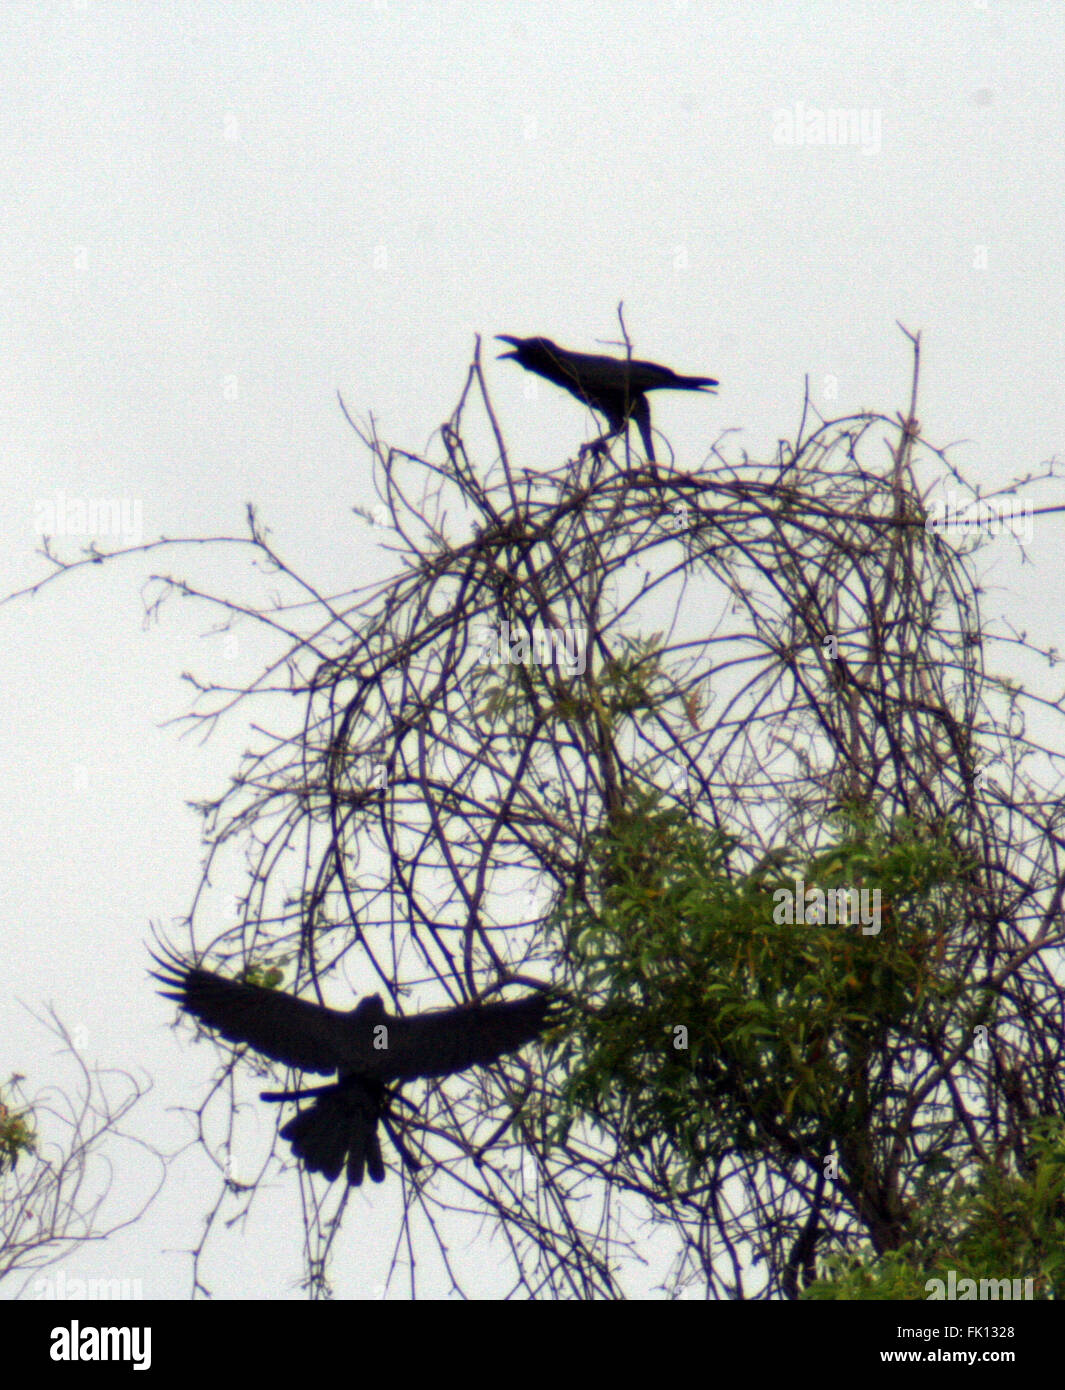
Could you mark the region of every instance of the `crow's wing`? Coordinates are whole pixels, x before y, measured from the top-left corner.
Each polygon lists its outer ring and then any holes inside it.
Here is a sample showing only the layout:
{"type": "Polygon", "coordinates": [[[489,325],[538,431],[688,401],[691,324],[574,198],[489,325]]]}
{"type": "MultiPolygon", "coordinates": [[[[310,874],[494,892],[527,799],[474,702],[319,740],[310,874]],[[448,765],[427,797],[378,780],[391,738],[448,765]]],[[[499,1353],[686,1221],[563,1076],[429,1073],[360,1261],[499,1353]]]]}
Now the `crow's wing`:
{"type": "Polygon", "coordinates": [[[643,392],[654,389],[700,390],[716,388],[719,384],[716,379],[681,375],[668,368],[652,362],[634,359],[627,363],[629,388],[637,392],[643,392]]]}
{"type": "MultiPolygon", "coordinates": [[[[332,1010],[283,992],[229,979],[195,967],[188,967],[176,957],[152,956],[161,969],[151,975],[169,988],[160,992],[231,1042],[248,1044],[256,1051],[273,1060],[321,1075],[335,1072],[348,1062],[352,1015],[332,1010]]],[[[370,996],[356,1011],[375,1015],[382,1009],[378,996],[370,996]]]]}
{"type": "Polygon", "coordinates": [[[386,1019],[385,1047],[373,1049],[372,1056],[356,1069],[362,1074],[385,1080],[405,1080],[446,1076],[479,1065],[488,1065],[538,1037],[544,1031],[549,1000],[546,994],[535,994],[511,1001],[461,1006],[407,1017],[386,1019]]]}
{"type": "Polygon", "coordinates": [[[533,360],[523,361],[522,365],[569,391],[580,400],[597,407],[599,395],[604,387],[608,390],[618,390],[619,382],[616,373],[612,378],[608,373],[605,382],[601,379],[603,374],[589,371],[589,364],[594,364],[594,359],[588,358],[581,359],[577,354],[566,353],[565,350],[555,348],[538,354],[533,360]]]}
{"type": "Polygon", "coordinates": [[[270,1059],[322,1075],[336,1071],[379,1082],[442,1076],[492,1062],[532,1040],[543,1031],[548,1003],[547,995],[531,995],[515,1001],[457,1007],[409,1017],[388,1016],[378,996],[366,996],[352,1012],[339,1012],[283,992],[232,980],[183,963],[178,957],[152,956],[161,969],[151,974],[168,987],[162,993],[233,1043],[245,1043],[270,1059]]]}

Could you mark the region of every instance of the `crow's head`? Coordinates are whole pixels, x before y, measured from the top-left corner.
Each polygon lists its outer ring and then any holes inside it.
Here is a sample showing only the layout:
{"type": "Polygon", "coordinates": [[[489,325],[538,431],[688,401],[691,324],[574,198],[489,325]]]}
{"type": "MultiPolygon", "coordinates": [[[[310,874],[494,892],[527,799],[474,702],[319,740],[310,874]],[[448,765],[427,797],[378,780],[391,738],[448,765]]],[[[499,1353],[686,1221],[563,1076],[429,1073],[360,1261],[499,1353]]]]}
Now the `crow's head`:
{"type": "Polygon", "coordinates": [[[506,335],[496,335],[497,339],[513,345],[514,350],[499,354],[499,360],[506,358],[516,360],[523,365],[548,359],[557,360],[560,350],[552,340],[542,337],[519,338],[506,335]]]}

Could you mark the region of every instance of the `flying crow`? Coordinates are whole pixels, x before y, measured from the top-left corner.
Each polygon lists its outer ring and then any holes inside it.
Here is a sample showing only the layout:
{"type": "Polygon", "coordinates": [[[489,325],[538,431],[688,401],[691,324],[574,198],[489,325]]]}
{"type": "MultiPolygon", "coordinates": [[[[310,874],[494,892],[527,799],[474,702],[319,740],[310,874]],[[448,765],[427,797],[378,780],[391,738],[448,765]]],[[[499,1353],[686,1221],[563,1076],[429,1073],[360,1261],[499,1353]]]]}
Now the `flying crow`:
{"type": "Polygon", "coordinates": [[[655,462],[650,411],[646,393],[656,389],[711,390],[719,384],[715,379],[680,375],[666,367],[647,361],[573,352],[560,347],[549,339],[540,337],[521,338],[497,334],[498,340],[511,344],[515,350],[500,354],[500,358],[512,358],[525,368],[568,390],[577,398],[602,414],[607,419],[608,429],[605,439],[622,432],[631,417],[639,428],[648,461],[655,462]]]}
{"type": "Polygon", "coordinates": [[[366,1167],[375,1183],[383,1180],[385,1172],[377,1130],[379,1119],[410,1166],[417,1167],[389,1123],[387,1084],[448,1075],[493,1062],[538,1037],[547,1025],[548,995],[535,993],[512,1001],[460,1006],[406,1017],[388,1015],[379,996],[365,996],[351,1012],[337,1011],[283,992],[235,980],[189,965],[170,952],[152,957],[161,970],[150,973],[167,988],[160,992],[232,1043],[243,1043],[274,1061],[317,1074],[338,1074],[335,1083],[307,1090],[262,1094],[266,1100],[316,1098],[312,1107],[300,1111],[279,1131],[310,1170],[335,1181],[346,1164],[348,1181],[359,1186],[366,1167]]]}

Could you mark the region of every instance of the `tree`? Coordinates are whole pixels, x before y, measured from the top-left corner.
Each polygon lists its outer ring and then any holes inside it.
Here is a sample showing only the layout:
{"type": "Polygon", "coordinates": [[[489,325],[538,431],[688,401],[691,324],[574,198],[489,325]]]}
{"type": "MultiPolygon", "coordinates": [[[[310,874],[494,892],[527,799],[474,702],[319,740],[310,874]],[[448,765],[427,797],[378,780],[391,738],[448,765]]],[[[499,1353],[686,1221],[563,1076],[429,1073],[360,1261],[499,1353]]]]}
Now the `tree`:
{"type": "Polygon", "coordinates": [[[23,1077],[11,1077],[0,1103],[0,1283],[6,1280],[17,1294],[42,1277],[41,1272],[65,1258],[81,1245],[99,1241],[141,1218],[161,1188],[166,1166],[155,1148],[128,1132],[125,1121],[146,1092],[146,1085],[127,1072],[90,1067],[82,1057],[68,1029],[54,1013],[45,1025],[61,1040],[79,1078],[71,1094],[50,1086],[29,1099],[22,1092],[23,1077]],[[127,1144],[137,1149],[139,1171],[144,1172],[146,1155],[157,1165],[158,1183],[146,1199],[130,1198],[124,1184],[114,1185],[114,1175],[123,1168],[120,1149],[127,1144]]]}
{"type": "MultiPolygon", "coordinates": [[[[352,422],[374,462],[382,506],[367,519],[399,555],[394,578],[355,594],[325,597],[287,565],[252,512],[247,542],[278,584],[318,604],[316,625],[295,602],[250,610],[287,644],[240,699],[276,694],[304,717],[251,752],[226,795],[205,807],[206,875],[239,840],[252,868],[239,925],[207,934],[217,966],[235,975],[256,960],[293,970],[292,991],[322,1002],[322,981],[343,967],[354,994],[383,993],[398,1014],[473,1001],[498,988],[552,983],[569,996],[569,1016],[533,1048],[470,1074],[420,1082],[403,1135],[420,1169],[401,1168],[406,1239],[434,1239],[447,1261],[446,1218],[474,1207],[492,1216],[505,1236],[515,1288],[539,1297],[618,1297],[625,1289],[625,1259],[648,1218],[673,1244],[666,1289],[745,1298],[796,1295],[830,1254],[901,1252],[939,1154],[968,1177],[982,1160],[1020,1164],[1022,1114],[1061,1113],[1061,1002],[1054,978],[1065,878],[1057,871],[1058,803],[1038,783],[1050,765],[1019,729],[1024,690],[983,668],[994,639],[980,615],[975,533],[960,543],[934,527],[919,472],[959,481],[943,453],[922,444],[916,419],[917,339],[913,398],[905,414],[820,421],[807,400],[798,433],[771,468],[715,450],[697,473],[633,462],[623,441],[538,474],[518,470],[505,447],[477,358],[436,460],[393,448],[352,422]],[[882,893],[881,932],[805,933],[771,919],[783,862],[822,889],[882,893]],[[494,471],[472,464],[462,434],[473,403],[483,408],[501,452],[494,471]],[[302,892],[292,897],[287,858],[295,848],[304,867],[302,892]]],[[[308,1286],[320,1294],[345,1195],[339,1189],[308,1204],[308,1286]]],[[[236,702],[232,690],[203,682],[189,721],[206,732],[236,702]]],[[[195,594],[237,617],[233,603],[173,576],[157,582],[151,613],[171,594],[195,594]]],[[[205,890],[189,928],[211,909],[205,890]]],[[[255,1183],[227,1196],[252,1203],[255,1183]]],[[[230,1103],[218,1086],[204,1105],[230,1103]]]]}

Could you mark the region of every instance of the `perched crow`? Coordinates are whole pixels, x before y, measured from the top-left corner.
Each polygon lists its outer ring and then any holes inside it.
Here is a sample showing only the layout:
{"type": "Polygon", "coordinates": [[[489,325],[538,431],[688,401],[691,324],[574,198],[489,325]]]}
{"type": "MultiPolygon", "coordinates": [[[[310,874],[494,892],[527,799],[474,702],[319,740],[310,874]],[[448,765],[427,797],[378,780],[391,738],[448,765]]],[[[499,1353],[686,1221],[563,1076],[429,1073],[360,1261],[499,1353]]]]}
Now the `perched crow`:
{"type": "Polygon", "coordinates": [[[701,390],[714,388],[720,383],[710,378],[683,376],[652,362],[573,352],[560,347],[547,338],[535,337],[522,339],[498,334],[498,340],[513,344],[513,351],[500,354],[500,359],[512,358],[525,368],[564,388],[605,417],[609,428],[605,439],[625,430],[629,418],[634,419],[640,431],[648,461],[655,462],[650,413],[646,392],[657,389],[701,390]]]}
{"type": "Polygon", "coordinates": [[[384,1168],[376,1124],[380,1119],[407,1162],[416,1167],[389,1123],[387,1084],[448,1075],[493,1062],[538,1037],[547,1025],[548,995],[534,994],[512,1001],[462,1006],[406,1017],[388,1015],[379,996],[366,996],[351,1012],[336,1011],[283,992],[233,980],[187,964],[175,954],[152,955],[160,970],[151,974],[168,988],[159,992],[233,1043],[244,1043],[270,1059],[308,1072],[339,1075],[335,1083],[301,1092],[263,1093],[263,1099],[280,1100],[316,1096],[314,1105],[297,1113],[280,1131],[311,1172],[321,1172],[332,1182],[346,1165],[349,1183],[360,1185],[366,1167],[375,1183],[384,1180],[384,1168]]]}

